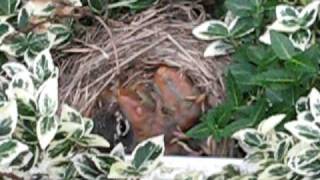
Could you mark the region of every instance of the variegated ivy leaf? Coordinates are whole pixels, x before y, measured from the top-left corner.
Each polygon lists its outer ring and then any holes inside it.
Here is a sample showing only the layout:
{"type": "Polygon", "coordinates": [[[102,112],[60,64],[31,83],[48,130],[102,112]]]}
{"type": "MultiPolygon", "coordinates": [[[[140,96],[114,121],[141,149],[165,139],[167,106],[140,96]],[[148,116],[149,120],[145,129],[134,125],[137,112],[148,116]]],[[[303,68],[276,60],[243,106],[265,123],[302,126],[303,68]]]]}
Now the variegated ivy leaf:
{"type": "Polygon", "coordinates": [[[263,139],[263,135],[256,130],[255,129],[251,129],[247,128],[249,129],[244,129],[237,132],[232,137],[238,140],[240,145],[243,149],[245,151],[250,154],[251,153],[255,153],[253,152],[266,150],[270,147],[269,146],[265,140],[263,139]]]}
{"type": "Polygon", "coordinates": [[[2,67],[2,68],[8,77],[12,78],[13,77],[17,74],[20,73],[27,73],[29,72],[25,66],[23,64],[15,62],[9,62],[5,64],[2,67]]]}
{"type": "Polygon", "coordinates": [[[109,148],[110,146],[109,142],[107,140],[100,136],[95,134],[90,134],[86,135],[82,137],[77,141],[77,145],[78,144],[85,147],[94,147],[109,148]]]}
{"type": "Polygon", "coordinates": [[[309,29],[307,30],[301,29],[301,30],[294,32],[296,33],[290,34],[290,37],[289,37],[294,46],[302,51],[304,51],[311,46],[310,43],[312,34],[310,30],[309,29]]]}
{"type": "Polygon", "coordinates": [[[222,39],[228,36],[229,35],[229,31],[227,26],[224,22],[216,20],[210,20],[212,21],[207,21],[201,24],[192,30],[194,31],[192,32],[195,37],[202,40],[213,40],[222,39]]]}
{"type": "Polygon", "coordinates": [[[278,114],[280,115],[275,115],[268,118],[264,120],[259,124],[258,129],[259,132],[265,135],[266,134],[270,131],[274,129],[286,116],[285,114],[278,114]]]}
{"type": "Polygon", "coordinates": [[[20,89],[26,91],[28,94],[33,95],[35,92],[35,87],[32,79],[30,75],[30,73],[22,72],[17,74],[12,78],[12,79],[9,86],[9,90],[11,91],[15,91],[15,89],[20,89]]]}
{"type": "Polygon", "coordinates": [[[46,151],[50,159],[65,159],[70,157],[74,154],[73,153],[75,147],[75,143],[71,141],[68,139],[61,139],[63,140],[58,140],[52,141],[52,142],[49,146],[46,151]]]}
{"type": "Polygon", "coordinates": [[[44,116],[51,116],[55,114],[58,108],[58,78],[56,77],[49,79],[40,86],[37,93],[37,103],[40,114],[44,116]]]}
{"type": "Polygon", "coordinates": [[[283,162],[286,158],[289,151],[293,146],[294,144],[294,140],[293,142],[292,138],[287,138],[289,139],[284,139],[279,142],[276,146],[274,154],[275,161],[276,160],[280,162],[283,162]]]}
{"type": "Polygon", "coordinates": [[[318,15],[318,12],[320,1],[317,0],[310,3],[306,6],[303,9],[299,15],[299,22],[300,26],[306,28],[311,26],[315,21],[318,15]]]}
{"type": "Polygon", "coordinates": [[[290,133],[303,142],[311,143],[315,143],[320,141],[320,128],[314,125],[314,123],[306,121],[293,121],[285,124],[285,127],[290,133]]]}
{"type": "Polygon", "coordinates": [[[314,88],[313,88],[310,93],[308,97],[309,97],[309,107],[312,114],[315,119],[318,119],[320,116],[320,94],[318,90],[314,88]]]}
{"type": "Polygon", "coordinates": [[[49,78],[54,72],[55,68],[51,54],[49,49],[46,49],[37,55],[31,68],[32,74],[33,72],[34,77],[36,77],[39,82],[42,82],[49,78]]]}
{"type": "Polygon", "coordinates": [[[295,32],[301,28],[298,23],[296,19],[292,20],[281,20],[283,21],[277,20],[268,27],[272,30],[274,30],[280,32],[292,33],[295,32]]]}
{"type": "Polygon", "coordinates": [[[164,146],[164,138],[163,136],[160,136],[152,138],[146,140],[138,145],[135,149],[132,154],[132,164],[134,168],[142,173],[146,173],[156,167],[160,162],[160,160],[164,154],[165,149],[164,146]]]}
{"type": "Polygon", "coordinates": [[[110,169],[108,176],[109,179],[125,179],[141,177],[142,175],[131,165],[130,164],[123,161],[119,161],[114,163],[113,163],[110,169]]]}
{"type": "Polygon", "coordinates": [[[15,56],[19,57],[24,55],[24,54],[28,49],[28,41],[27,37],[23,34],[19,33],[16,33],[6,37],[3,41],[3,44],[0,44],[0,51],[2,51],[8,54],[8,55],[15,56]]]}
{"type": "Polygon", "coordinates": [[[36,120],[36,116],[35,118],[37,108],[36,106],[36,102],[34,98],[33,94],[31,94],[25,90],[16,88],[17,89],[10,90],[12,89],[7,90],[14,94],[12,98],[16,99],[18,110],[19,116],[22,118],[26,118],[31,121],[35,121],[36,120]]]}
{"type": "Polygon", "coordinates": [[[55,34],[55,38],[53,42],[53,46],[58,46],[56,45],[62,46],[68,43],[70,40],[72,36],[72,32],[70,28],[64,25],[60,24],[54,24],[49,27],[49,32],[51,32],[54,36],[55,34]]]}
{"type": "Polygon", "coordinates": [[[88,128],[86,132],[89,132],[90,128],[92,130],[91,124],[85,123],[84,120],[79,112],[67,105],[63,105],[62,110],[61,117],[61,121],[60,125],[59,132],[63,132],[67,134],[68,137],[71,136],[75,137],[74,136],[73,134],[77,133],[78,138],[80,138],[84,135],[85,131],[85,125],[87,124],[88,128]]]}
{"type": "Polygon", "coordinates": [[[37,129],[36,127],[37,132],[37,136],[39,141],[40,147],[44,150],[48,146],[55,136],[57,132],[58,128],[58,119],[54,116],[42,116],[44,117],[40,117],[40,118],[37,122],[37,129]]]}
{"type": "Polygon", "coordinates": [[[296,8],[289,5],[278,5],[276,8],[276,16],[278,20],[288,20],[297,19],[299,15],[299,11],[296,8]]]}
{"type": "Polygon", "coordinates": [[[293,155],[289,157],[288,166],[295,172],[300,175],[307,176],[312,176],[320,174],[320,153],[319,149],[310,147],[304,147],[301,151],[297,152],[293,155]]]}
{"type": "Polygon", "coordinates": [[[20,154],[26,151],[28,151],[28,146],[27,146],[16,140],[10,139],[6,139],[1,141],[0,142],[0,167],[8,167],[12,161],[16,159],[20,154]]]}
{"type": "Polygon", "coordinates": [[[206,49],[204,53],[204,57],[213,57],[226,55],[234,51],[234,50],[233,46],[220,40],[219,41],[215,41],[209,45],[206,49]]]}
{"type": "Polygon", "coordinates": [[[30,0],[24,6],[28,13],[29,14],[33,16],[45,17],[48,16],[52,15],[54,13],[55,7],[53,3],[53,1],[44,1],[30,0]]]}
{"type": "Polygon", "coordinates": [[[3,44],[0,44],[0,51],[2,51],[12,56],[16,56],[19,57],[24,56],[26,52],[34,56],[46,49],[50,48],[55,37],[52,33],[48,32],[44,33],[35,33],[31,32],[26,36],[21,33],[14,33],[9,35],[3,40],[3,44]]]}
{"type": "Polygon", "coordinates": [[[5,38],[5,37],[14,32],[14,28],[9,24],[5,22],[0,22],[0,45],[2,42],[5,38]]]}
{"type": "Polygon", "coordinates": [[[98,162],[94,161],[97,159],[92,158],[92,156],[82,153],[84,154],[78,154],[74,157],[72,159],[73,164],[77,171],[81,176],[82,177],[88,180],[95,180],[98,176],[102,174],[100,170],[98,169],[96,165],[98,162]]]}
{"type": "Polygon", "coordinates": [[[265,179],[279,180],[286,179],[286,176],[289,174],[290,170],[286,165],[282,164],[273,164],[267,168],[258,176],[258,180],[267,180],[265,179]]]}
{"type": "MultiPolygon", "coordinates": [[[[0,140],[8,138],[10,138],[16,127],[18,119],[18,116],[17,105],[15,101],[10,101],[0,108],[0,115],[1,113],[0,122],[0,140]]],[[[1,155],[1,150],[0,153],[1,155]]]]}
{"type": "Polygon", "coordinates": [[[97,168],[106,175],[109,174],[110,170],[112,165],[117,162],[121,160],[119,158],[115,156],[109,155],[98,154],[98,155],[93,156],[93,157],[95,160],[97,168]]]}
{"type": "Polygon", "coordinates": [[[1,0],[0,3],[0,22],[1,20],[5,20],[9,17],[13,15],[18,8],[18,7],[20,4],[20,0],[1,0]]]}
{"type": "Polygon", "coordinates": [[[252,23],[246,18],[242,18],[236,17],[230,24],[228,28],[228,29],[230,36],[234,37],[235,38],[239,38],[251,33],[252,32],[254,31],[254,28],[252,23]]]}
{"type": "Polygon", "coordinates": [[[36,55],[41,52],[45,50],[50,49],[54,40],[55,36],[49,32],[44,32],[46,33],[29,33],[27,37],[28,45],[28,51],[29,51],[35,55],[36,55]]]}

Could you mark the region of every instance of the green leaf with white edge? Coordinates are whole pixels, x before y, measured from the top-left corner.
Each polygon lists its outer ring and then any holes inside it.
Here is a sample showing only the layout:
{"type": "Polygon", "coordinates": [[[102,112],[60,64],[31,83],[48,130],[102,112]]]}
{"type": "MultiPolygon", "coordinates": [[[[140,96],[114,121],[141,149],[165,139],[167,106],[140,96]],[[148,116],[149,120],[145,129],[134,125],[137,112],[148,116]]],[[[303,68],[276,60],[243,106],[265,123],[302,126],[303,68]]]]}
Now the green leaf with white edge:
{"type": "Polygon", "coordinates": [[[125,160],[125,150],[123,144],[120,143],[118,144],[114,147],[110,153],[111,156],[113,156],[117,157],[122,160],[125,160]]]}
{"type": "Polygon", "coordinates": [[[320,92],[315,88],[313,88],[308,96],[309,101],[309,105],[310,111],[314,118],[318,120],[319,119],[320,121],[320,92]]]}
{"type": "Polygon", "coordinates": [[[72,158],[72,161],[77,171],[80,175],[82,177],[88,180],[94,180],[101,174],[102,174],[96,165],[97,163],[94,158],[87,154],[82,153],[84,154],[78,154],[72,158]]]}
{"type": "Polygon", "coordinates": [[[1,22],[0,25],[0,45],[2,42],[7,36],[13,32],[14,32],[14,28],[9,24],[5,22],[1,22]]]}
{"type": "Polygon", "coordinates": [[[306,6],[303,9],[299,15],[299,23],[301,27],[306,28],[307,28],[314,24],[318,15],[319,7],[320,2],[318,1],[312,1],[314,2],[310,3],[306,6]]]}
{"type": "Polygon", "coordinates": [[[17,9],[20,4],[20,0],[1,0],[0,3],[0,20],[1,18],[2,17],[4,17],[8,16],[6,17],[13,15],[17,9]]]}
{"type": "Polygon", "coordinates": [[[54,7],[53,1],[29,1],[25,4],[24,8],[25,7],[28,13],[29,14],[33,16],[43,17],[47,17],[52,15],[53,14],[55,10],[55,5],[54,7]]]}
{"type": "Polygon", "coordinates": [[[304,51],[311,46],[311,40],[312,34],[310,30],[308,28],[307,30],[301,29],[301,30],[294,32],[296,33],[290,34],[290,37],[289,37],[294,47],[295,47],[301,50],[302,51],[304,51]]]}
{"type": "Polygon", "coordinates": [[[5,72],[7,76],[11,78],[15,76],[16,74],[21,73],[26,73],[30,72],[28,70],[23,64],[15,62],[9,62],[5,64],[2,67],[3,71],[5,72]]]}
{"type": "Polygon", "coordinates": [[[57,117],[53,116],[43,116],[45,117],[40,117],[37,122],[37,126],[36,131],[37,131],[37,135],[39,142],[40,146],[43,150],[47,148],[47,147],[51,142],[55,136],[57,132],[58,128],[58,121],[57,117]]]}
{"type": "Polygon", "coordinates": [[[28,146],[27,146],[16,140],[12,139],[7,139],[0,141],[0,166],[3,167],[8,167],[13,160],[23,152],[28,151],[28,146]]]}
{"type": "Polygon", "coordinates": [[[257,13],[257,9],[262,5],[262,1],[260,0],[227,0],[225,3],[226,7],[231,11],[237,16],[243,17],[252,15],[256,13],[257,13]]]}
{"type": "Polygon", "coordinates": [[[299,15],[299,11],[296,8],[289,5],[288,5],[280,4],[282,5],[277,5],[276,8],[276,16],[278,20],[288,20],[297,19],[299,15]]]}
{"type": "Polygon", "coordinates": [[[49,27],[49,32],[50,32],[55,35],[54,41],[53,42],[53,46],[59,46],[60,47],[66,44],[70,41],[72,36],[72,32],[70,28],[64,25],[60,24],[54,24],[49,27]]]}
{"type": "Polygon", "coordinates": [[[14,98],[16,99],[19,116],[22,118],[26,118],[28,117],[29,121],[31,117],[31,119],[35,119],[37,107],[36,108],[36,103],[33,94],[31,94],[25,90],[16,88],[17,89],[9,90],[14,94],[14,98]]]}
{"type": "Polygon", "coordinates": [[[132,166],[130,164],[123,161],[119,161],[117,162],[112,164],[111,168],[110,169],[110,173],[109,171],[108,178],[111,179],[122,179],[137,178],[142,176],[143,175],[132,166]]]}
{"type": "Polygon", "coordinates": [[[238,17],[234,19],[229,26],[228,29],[230,33],[230,37],[231,36],[235,38],[240,38],[247,35],[251,33],[255,30],[252,22],[250,21],[253,19],[247,18],[238,18],[238,17]]]}
{"type": "Polygon", "coordinates": [[[216,40],[226,38],[229,34],[228,28],[226,24],[224,22],[217,20],[209,20],[211,21],[207,21],[194,28],[192,32],[195,37],[201,40],[216,40]]]}
{"type": "Polygon", "coordinates": [[[88,147],[96,147],[105,148],[109,148],[110,146],[109,142],[101,136],[94,134],[87,134],[89,135],[85,135],[79,139],[79,141],[75,142],[81,146],[88,147]]]}
{"type": "Polygon", "coordinates": [[[17,19],[18,28],[22,29],[27,27],[29,23],[29,19],[30,17],[26,8],[21,8],[23,9],[20,9],[17,19]]]}
{"type": "Polygon", "coordinates": [[[11,91],[15,91],[15,89],[21,89],[25,91],[31,95],[33,95],[35,92],[36,91],[35,86],[31,77],[30,73],[22,72],[17,74],[12,78],[12,79],[9,85],[9,90],[11,91]]]}
{"type": "Polygon", "coordinates": [[[108,3],[104,0],[88,0],[88,4],[92,12],[93,11],[95,13],[99,14],[103,13],[103,12],[105,9],[107,5],[106,3],[108,3]]]}
{"type": "Polygon", "coordinates": [[[273,129],[281,123],[281,121],[287,116],[284,114],[277,114],[279,115],[275,115],[268,118],[264,120],[259,124],[258,128],[258,132],[259,132],[265,135],[266,134],[272,130],[275,130],[273,129]]]}
{"type": "Polygon", "coordinates": [[[163,157],[165,149],[164,146],[164,136],[157,136],[159,137],[154,137],[146,140],[139,144],[135,149],[132,154],[132,164],[135,169],[140,170],[149,171],[156,167],[160,163],[160,159],[163,157]]]}
{"type": "Polygon", "coordinates": [[[55,36],[55,35],[49,32],[41,33],[32,33],[32,32],[27,35],[28,45],[28,51],[29,51],[35,55],[36,55],[41,52],[45,50],[50,49],[52,46],[52,42],[54,42],[55,36]]]}
{"type": "Polygon", "coordinates": [[[248,128],[249,129],[244,129],[237,132],[232,136],[233,138],[238,140],[240,145],[244,151],[245,151],[248,153],[254,153],[252,152],[267,150],[269,147],[267,143],[263,138],[263,135],[258,132],[257,130],[248,128]]]}
{"type": "Polygon", "coordinates": [[[293,171],[300,175],[307,176],[311,176],[318,175],[320,172],[320,153],[319,149],[313,147],[309,147],[305,146],[304,148],[299,151],[298,151],[294,154],[290,156],[289,155],[288,165],[293,171]]]}
{"type": "Polygon", "coordinates": [[[28,49],[29,43],[28,45],[28,40],[25,35],[20,33],[16,33],[6,37],[3,41],[3,44],[0,44],[0,51],[2,51],[9,55],[17,57],[23,56],[24,54],[28,49]]]}
{"type": "Polygon", "coordinates": [[[288,59],[292,58],[295,54],[295,50],[293,45],[289,39],[289,38],[285,36],[285,35],[278,32],[272,31],[270,33],[271,40],[271,44],[272,48],[278,57],[282,59],[288,59]]]}
{"type": "Polygon", "coordinates": [[[204,57],[212,57],[223,56],[228,54],[234,52],[234,50],[233,46],[220,40],[219,40],[211,43],[206,49],[204,53],[204,57]]]}
{"type": "Polygon", "coordinates": [[[286,179],[287,175],[290,173],[290,169],[284,164],[277,163],[279,164],[273,164],[265,169],[262,173],[259,174],[258,179],[259,180],[264,180],[268,179],[277,180],[281,180],[286,179]]]}
{"type": "Polygon", "coordinates": [[[65,159],[71,157],[74,153],[75,143],[68,139],[64,139],[60,140],[56,140],[52,141],[52,142],[49,146],[46,151],[50,159],[65,159]]]}
{"type": "Polygon", "coordinates": [[[111,167],[113,164],[119,161],[122,161],[117,157],[112,155],[98,154],[93,157],[94,160],[95,158],[96,165],[98,169],[102,172],[107,175],[108,174],[109,174],[111,167]]]}
{"type": "Polygon", "coordinates": [[[0,140],[10,138],[14,131],[17,125],[18,119],[17,103],[13,100],[12,100],[8,102],[3,106],[0,109],[1,118],[0,119],[0,140]]]}
{"type": "Polygon", "coordinates": [[[292,138],[287,138],[282,140],[277,144],[275,148],[274,155],[275,160],[278,160],[276,161],[282,162],[286,160],[287,155],[289,151],[293,146],[294,144],[294,140],[293,142],[292,138]]]}
{"type": "Polygon", "coordinates": [[[292,19],[288,20],[277,20],[274,22],[269,26],[268,27],[269,29],[279,32],[291,33],[295,32],[301,28],[299,24],[297,19],[292,19]]]}
{"type": "Polygon", "coordinates": [[[285,124],[285,128],[294,136],[300,140],[304,142],[311,143],[315,143],[320,141],[320,128],[314,125],[313,123],[305,121],[293,121],[285,124]]]}
{"type": "Polygon", "coordinates": [[[54,72],[55,68],[51,54],[49,49],[47,49],[43,51],[36,56],[31,68],[31,71],[36,79],[40,82],[42,82],[49,78],[54,72]]]}
{"type": "Polygon", "coordinates": [[[58,108],[58,103],[59,105],[58,98],[58,78],[56,77],[49,79],[42,84],[38,90],[37,95],[37,103],[40,114],[44,116],[51,116],[55,114],[58,108]]]}
{"type": "Polygon", "coordinates": [[[63,105],[62,107],[62,111],[60,119],[61,119],[59,131],[59,132],[63,132],[67,133],[68,138],[69,137],[73,135],[73,134],[77,132],[80,133],[79,136],[79,138],[83,136],[85,132],[85,124],[87,124],[88,127],[87,132],[91,129],[92,130],[91,124],[92,126],[92,124],[85,123],[84,120],[79,112],[67,105],[63,105]]]}

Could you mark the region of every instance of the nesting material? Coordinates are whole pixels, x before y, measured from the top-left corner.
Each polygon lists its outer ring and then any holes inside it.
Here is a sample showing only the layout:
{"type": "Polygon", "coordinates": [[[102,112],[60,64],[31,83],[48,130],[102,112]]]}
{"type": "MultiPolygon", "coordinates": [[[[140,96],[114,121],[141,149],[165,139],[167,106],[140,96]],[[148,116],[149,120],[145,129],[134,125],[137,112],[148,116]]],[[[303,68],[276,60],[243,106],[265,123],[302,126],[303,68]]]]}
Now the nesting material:
{"type": "Polygon", "coordinates": [[[176,68],[183,74],[190,79],[194,87],[206,98],[200,110],[204,111],[212,107],[221,102],[224,96],[224,88],[222,75],[226,65],[228,64],[228,59],[207,59],[203,57],[203,52],[207,44],[194,38],[191,33],[193,28],[205,20],[206,14],[202,5],[194,2],[188,2],[171,5],[151,8],[139,14],[133,15],[126,15],[118,20],[104,20],[99,17],[95,17],[96,20],[95,25],[86,28],[84,32],[78,34],[76,39],[70,46],[63,50],[65,57],[57,56],[57,61],[60,67],[60,100],[78,109],[86,116],[92,117],[105,106],[105,101],[109,97],[102,96],[107,90],[116,93],[119,89],[146,83],[152,81],[158,68],[163,65],[176,68]]]}

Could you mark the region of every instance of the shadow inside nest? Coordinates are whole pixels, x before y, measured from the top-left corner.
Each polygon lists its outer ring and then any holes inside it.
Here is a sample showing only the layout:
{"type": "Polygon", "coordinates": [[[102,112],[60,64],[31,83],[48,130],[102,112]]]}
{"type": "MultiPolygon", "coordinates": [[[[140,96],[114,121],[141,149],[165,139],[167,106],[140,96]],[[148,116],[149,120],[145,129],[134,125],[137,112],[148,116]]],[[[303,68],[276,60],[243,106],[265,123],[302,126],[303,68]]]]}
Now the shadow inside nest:
{"type": "Polygon", "coordinates": [[[126,16],[120,20],[106,20],[96,17],[92,26],[87,26],[77,31],[76,40],[62,50],[68,56],[60,57],[58,52],[56,57],[60,70],[60,100],[77,108],[86,115],[93,118],[97,127],[96,132],[105,136],[113,145],[119,142],[125,143],[129,152],[138,141],[157,134],[166,134],[167,149],[170,154],[214,155],[219,156],[236,156],[237,152],[233,152],[234,143],[229,141],[217,143],[211,140],[207,142],[198,142],[187,137],[183,134],[198,122],[202,113],[221,102],[224,97],[223,71],[228,63],[228,58],[217,60],[203,58],[203,54],[206,44],[198,41],[191,34],[193,27],[205,20],[206,14],[202,5],[194,2],[187,2],[170,5],[172,6],[151,8],[136,15],[126,16]]]}

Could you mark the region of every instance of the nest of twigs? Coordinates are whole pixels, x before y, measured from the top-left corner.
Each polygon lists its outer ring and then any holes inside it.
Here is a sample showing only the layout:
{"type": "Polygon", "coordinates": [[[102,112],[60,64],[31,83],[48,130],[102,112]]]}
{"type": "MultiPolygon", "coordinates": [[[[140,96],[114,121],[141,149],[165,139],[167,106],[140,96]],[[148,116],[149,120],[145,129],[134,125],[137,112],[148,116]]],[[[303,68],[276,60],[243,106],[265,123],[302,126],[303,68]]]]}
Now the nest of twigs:
{"type": "MultiPolygon", "coordinates": [[[[206,19],[206,14],[203,6],[195,2],[187,2],[151,8],[138,14],[132,15],[128,14],[117,20],[105,20],[99,17],[94,17],[95,21],[93,26],[86,27],[85,31],[78,32],[74,41],[69,46],[62,50],[66,56],[58,56],[58,61],[60,68],[60,97],[62,101],[71,105],[79,109],[84,114],[92,117],[97,109],[102,108],[97,104],[100,94],[107,89],[112,90],[127,86],[133,83],[146,82],[151,80],[156,70],[159,66],[164,65],[177,68],[191,80],[193,85],[206,97],[202,105],[202,111],[205,111],[214,106],[222,101],[224,96],[223,71],[228,63],[228,59],[207,59],[203,57],[203,52],[207,44],[199,41],[192,36],[192,29],[206,19]]],[[[222,143],[224,145],[211,151],[207,149],[207,153],[231,156],[233,152],[229,151],[233,149],[228,143],[222,143]]],[[[218,147],[212,144],[206,147],[218,147]]]]}

